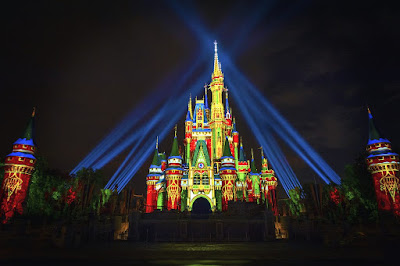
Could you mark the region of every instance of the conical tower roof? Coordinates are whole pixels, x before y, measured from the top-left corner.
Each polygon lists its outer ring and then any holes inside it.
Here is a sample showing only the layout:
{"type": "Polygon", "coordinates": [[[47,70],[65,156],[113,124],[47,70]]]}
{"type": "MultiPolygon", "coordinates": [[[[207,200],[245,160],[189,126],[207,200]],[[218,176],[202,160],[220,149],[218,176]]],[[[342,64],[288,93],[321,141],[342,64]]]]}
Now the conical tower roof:
{"type": "Polygon", "coordinates": [[[23,144],[27,145],[36,146],[35,143],[35,135],[34,137],[35,131],[35,108],[33,108],[32,116],[31,117],[26,127],[21,136],[14,144],[23,144]]]}
{"type": "Polygon", "coordinates": [[[251,168],[251,173],[253,174],[257,174],[257,169],[255,165],[253,150],[251,150],[252,154],[252,158],[250,166],[251,168]]]}
{"type": "Polygon", "coordinates": [[[376,127],[373,120],[373,117],[369,108],[368,107],[369,123],[369,138],[368,145],[380,142],[391,142],[382,136],[382,135],[376,127]]]}
{"type": "Polygon", "coordinates": [[[161,166],[161,162],[158,150],[158,136],[157,138],[156,145],[153,158],[151,165],[154,166],[161,166]]]}
{"type": "Polygon", "coordinates": [[[221,157],[233,157],[230,149],[230,146],[228,138],[226,136],[225,143],[223,152],[223,156],[221,157]]]}
{"type": "Polygon", "coordinates": [[[242,162],[246,162],[247,160],[246,156],[244,151],[242,141],[240,144],[239,156],[238,161],[242,162]]]}
{"type": "Polygon", "coordinates": [[[171,151],[170,157],[176,156],[180,156],[179,154],[179,150],[177,137],[174,137],[174,138],[171,151]]]}

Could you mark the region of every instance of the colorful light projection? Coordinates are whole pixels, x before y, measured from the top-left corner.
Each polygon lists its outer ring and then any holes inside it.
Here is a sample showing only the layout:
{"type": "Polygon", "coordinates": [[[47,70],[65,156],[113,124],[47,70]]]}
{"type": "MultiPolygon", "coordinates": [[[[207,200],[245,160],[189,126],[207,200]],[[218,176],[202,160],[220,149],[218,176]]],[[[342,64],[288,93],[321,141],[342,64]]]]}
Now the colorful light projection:
{"type": "Polygon", "coordinates": [[[5,223],[13,216],[16,210],[19,214],[23,214],[23,206],[27,193],[30,179],[35,169],[36,159],[34,155],[36,148],[34,140],[34,127],[35,109],[34,109],[30,120],[23,134],[13,145],[13,152],[7,155],[4,166],[5,170],[4,180],[1,187],[0,194],[1,212],[2,222],[5,223]]]}

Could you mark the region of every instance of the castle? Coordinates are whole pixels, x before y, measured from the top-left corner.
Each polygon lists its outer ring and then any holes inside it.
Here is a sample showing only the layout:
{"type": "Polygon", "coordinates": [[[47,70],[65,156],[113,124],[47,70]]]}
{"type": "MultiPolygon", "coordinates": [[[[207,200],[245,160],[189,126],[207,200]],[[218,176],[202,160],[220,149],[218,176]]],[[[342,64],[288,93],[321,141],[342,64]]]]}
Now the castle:
{"type": "Polygon", "coordinates": [[[185,122],[184,157],[179,151],[176,130],[170,155],[167,162],[165,154],[158,151],[158,140],[146,180],[147,188],[146,212],[150,213],[156,209],[165,210],[192,211],[193,205],[197,199],[202,198],[207,200],[212,211],[227,211],[229,201],[240,201],[255,202],[269,205],[277,216],[277,203],[276,188],[278,183],[273,170],[268,168],[268,162],[261,149],[262,163],[260,174],[257,170],[254,160],[253,149],[251,161],[247,160],[236,126],[235,118],[232,118],[232,111],[229,106],[228,91],[224,85],[224,78],[218,58],[217,43],[215,42],[214,68],[211,77],[211,83],[205,87],[205,93],[203,99],[195,99],[193,110],[191,96],[188,105],[188,109],[185,122]],[[208,100],[208,90],[212,92],[211,109],[208,100]],[[225,107],[223,101],[223,94],[225,94],[225,107]]]}

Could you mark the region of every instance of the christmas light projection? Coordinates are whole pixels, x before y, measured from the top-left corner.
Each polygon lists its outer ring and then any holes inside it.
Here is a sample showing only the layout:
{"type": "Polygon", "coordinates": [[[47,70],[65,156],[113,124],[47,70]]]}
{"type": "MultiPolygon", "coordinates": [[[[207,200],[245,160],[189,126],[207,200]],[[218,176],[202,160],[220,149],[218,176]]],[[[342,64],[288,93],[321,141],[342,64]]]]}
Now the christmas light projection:
{"type": "MultiPolygon", "coordinates": [[[[270,116],[272,118],[269,122],[268,126],[274,130],[283,140],[287,142],[292,149],[327,183],[333,182],[339,184],[341,183],[340,178],[331,168],[311,147],[283,117],[279,113],[260,92],[239,70],[227,54],[222,52],[221,57],[225,67],[228,76],[229,74],[230,88],[242,88],[234,90],[234,96],[238,96],[240,90],[247,90],[243,98],[250,98],[261,105],[270,116]]],[[[196,33],[201,42],[206,46],[212,41],[211,36],[204,27],[201,26],[198,19],[196,20],[194,15],[189,12],[184,12],[177,8],[177,12],[195,34],[196,33]]],[[[288,172],[287,179],[294,179],[294,174],[290,167],[286,167],[278,170],[280,172],[288,172]]],[[[256,136],[261,145],[263,141],[266,145],[266,140],[261,141],[262,134],[256,136]]],[[[273,164],[277,165],[276,160],[272,160],[271,164],[276,168],[273,164]]],[[[246,121],[248,122],[252,120],[249,116],[246,116],[246,121]]],[[[256,123],[249,125],[253,129],[256,123]]],[[[271,154],[266,150],[267,156],[271,154]]],[[[271,135],[268,139],[272,140],[271,135]]]]}
{"type": "Polygon", "coordinates": [[[35,169],[36,159],[34,156],[36,149],[34,141],[34,123],[35,109],[26,129],[21,137],[13,145],[13,152],[7,155],[4,166],[5,170],[4,180],[1,187],[0,194],[1,212],[2,222],[5,223],[12,217],[16,210],[19,214],[23,214],[23,203],[25,200],[28,189],[30,179],[35,169]]]}
{"type": "Polygon", "coordinates": [[[400,168],[399,155],[391,150],[391,144],[389,140],[385,138],[384,139],[375,126],[372,114],[368,108],[369,122],[369,139],[366,150],[370,155],[365,159],[367,160],[368,168],[372,175],[379,209],[386,211],[392,211],[395,215],[400,216],[400,168]]]}

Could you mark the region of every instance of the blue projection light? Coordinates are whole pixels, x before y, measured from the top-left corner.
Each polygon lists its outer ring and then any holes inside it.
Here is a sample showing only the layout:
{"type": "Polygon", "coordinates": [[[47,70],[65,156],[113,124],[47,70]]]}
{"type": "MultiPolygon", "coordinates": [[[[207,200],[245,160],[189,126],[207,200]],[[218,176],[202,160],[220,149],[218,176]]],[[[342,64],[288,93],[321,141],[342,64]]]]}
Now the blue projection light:
{"type": "MultiPolygon", "coordinates": [[[[339,184],[340,182],[340,178],[325,162],[303,139],[286,121],[279,113],[265,98],[245,77],[236,67],[230,59],[224,52],[220,53],[224,65],[228,67],[225,70],[228,75],[230,69],[232,71],[232,75],[230,75],[231,80],[241,82],[241,87],[251,88],[251,90],[246,96],[253,94],[260,100],[263,107],[267,109],[266,111],[270,112],[277,123],[270,125],[278,134],[282,133],[273,125],[279,125],[288,135],[294,139],[297,147],[295,151],[300,154],[303,159],[307,157],[302,154],[306,154],[311,160],[306,159],[306,163],[310,165],[313,170],[319,169],[323,170],[332,181],[339,184]],[[313,164],[317,164],[318,168],[313,164]],[[310,161],[314,161],[314,163],[310,161]]],[[[208,46],[212,39],[205,28],[200,26],[199,19],[196,20],[196,16],[184,10],[180,9],[178,5],[176,8],[177,13],[181,16],[187,25],[194,31],[205,46],[208,46]]],[[[324,181],[327,182],[327,178],[317,170],[317,172],[324,181]]],[[[284,138],[287,143],[289,141],[284,138]]],[[[289,172],[293,172],[290,168],[289,172]]]]}
{"type": "MultiPolygon", "coordinates": [[[[117,184],[118,184],[118,192],[120,192],[126,185],[136,173],[151,154],[155,150],[151,148],[154,147],[154,139],[159,135],[159,141],[161,142],[186,111],[187,95],[182,95],[172,100],[175,104],[171,104],[170,108],[167,113],[163,114],[164,118],[161,124],[157,128],[159,129],[153,131],[147,136],[147,140],[136,153],[132,153],[129,159],[127,159],[130,163],[125,166],[125,170],[121,172],[117,178],[119,181],[118,183],[114,182],[111,188],[117,184]],[[183,105],[186,108],[182,108],[183,105]]],[[[192,85],[188,90],[192,92],[196,95],[202,94],[203,90],[202,84],[208,75],[208,71],[205,71],[192,85]]]]}
{"type": "MultiPolygon", "coordinates": [[[[135,132],[128,136],[126,141],[118,143],[133,128],[139,126],[145,127],[146,122],[141,123],[144,119],[146,114],[153,110],[161,109],[157,106],[162,102],[163,98],[158,96],[163,94],[167,91],[173,95],[181,93],[181,91],[185,84],[205,60],[205,54],[208,52],[204,49],[200,52],[200,57],[196,57],[196,60],[187,67],[178,70],[173,73],[174,78],[165,79],[157,88],[155,93],[148,95],[144,101],[127,115],[111,133],[107,136],[71,171],[71,174],[76,174],[81,168],[90,168],[97,169],[101,168],[117,156],[133,143],[140,135],[135,132]]],[[[140,127],[135,129],[139,131],[140,127]]]]}

